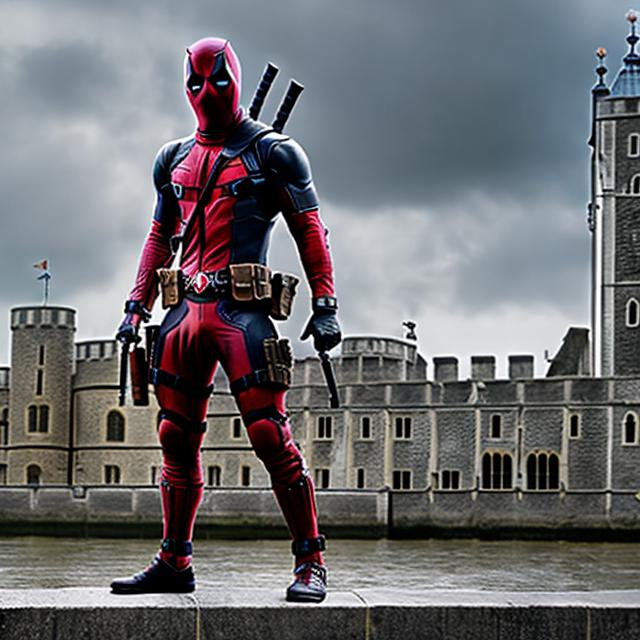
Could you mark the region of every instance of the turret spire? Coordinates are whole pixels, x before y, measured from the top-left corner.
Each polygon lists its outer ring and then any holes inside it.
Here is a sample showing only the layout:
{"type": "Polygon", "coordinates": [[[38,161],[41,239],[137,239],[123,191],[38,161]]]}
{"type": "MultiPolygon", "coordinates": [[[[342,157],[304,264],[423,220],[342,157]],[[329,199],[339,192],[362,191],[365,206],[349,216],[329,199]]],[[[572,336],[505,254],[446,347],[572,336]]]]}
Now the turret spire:
{"type": "Polygon", "coordinates": [[[593,95],[604,96],[609,95],[609,89],[606,84],[605,80],[605,76],[608,70],[604,63],[607,52],[603,47],[599,47],[596,51],[596,56],[600,62],[595,70],[598,77],[598,81],[592,90],[593,95]]]}
{"type": "Polygon", "coordinates": [[[636,23],[638,20],[638,13],[634,10],[630,10],[625,16],[630,25],[631,29],[629,34],[626,39],[629,45],[629,51],[623,59],[623,66],[618,73],[611,88],[611,97],[640,97],[640,56],[636,51],[636,44],[640,41],[640,37],[636,34],[636,23]]]}

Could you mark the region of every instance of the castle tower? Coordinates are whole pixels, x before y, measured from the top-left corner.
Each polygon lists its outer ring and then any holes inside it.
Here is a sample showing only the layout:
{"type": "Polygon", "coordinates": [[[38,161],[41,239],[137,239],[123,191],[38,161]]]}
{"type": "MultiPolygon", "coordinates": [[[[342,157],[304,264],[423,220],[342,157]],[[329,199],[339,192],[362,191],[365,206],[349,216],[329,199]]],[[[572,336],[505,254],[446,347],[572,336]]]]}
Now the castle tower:
{"type": "Polygon", "coordinates": [[[599,48],[596,54],[601,61],[597,69],[599,81],[592,90],[593,108],[593,129],[590,143],[593,148],[592,163],[592,191],[589,209],[589,226],[592,233],[592,298],[593,354],[596,375],[607,376],[640,375],[640,256],[640,56],[636,51],[636,44],[640,39],[636,34],[637,13],[630,11],[626,16],[632,28],[627,40],[630,48],[623,60],[623,65],[609,90],[603,78],[607,71],[603,62],[606,52],[599,48]]]}
{"type": "Polygon", "coordinates": [[[9,406],[8,460],[8,484],[64,484],[68,483],[69,432],[74,362],[75,309],[65,307],[33,306],[12,308],[11,313],[11,378],[9,406]]]}

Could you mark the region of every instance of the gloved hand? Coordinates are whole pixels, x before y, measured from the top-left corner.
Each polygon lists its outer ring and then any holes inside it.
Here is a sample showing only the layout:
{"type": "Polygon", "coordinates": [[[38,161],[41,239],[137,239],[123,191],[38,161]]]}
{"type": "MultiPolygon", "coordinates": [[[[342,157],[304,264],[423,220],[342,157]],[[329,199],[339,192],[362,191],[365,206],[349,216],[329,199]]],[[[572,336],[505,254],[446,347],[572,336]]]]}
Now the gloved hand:
{"type": "Polygon", "coordinates": [[[125,315],[116,333],[116,340],[128,344],[135,342],[139,342],[140,338],[138,334],[140,324],[142,320],[146,321],[150,319],[150,313],[137,301],[127,301],[125,304],[125,315]]]}
{"type": "Polygon", "coordinates": [[[337,304],[336,299],[328,296],[324,296],[313,301],[313,312],[301,336],[300,340],[305,340],[312,336],[314,341],[314,348],[319,352],[325,352],[330,350],[341,342],[342,338],[340,327],[337,318],[337,304]]]}

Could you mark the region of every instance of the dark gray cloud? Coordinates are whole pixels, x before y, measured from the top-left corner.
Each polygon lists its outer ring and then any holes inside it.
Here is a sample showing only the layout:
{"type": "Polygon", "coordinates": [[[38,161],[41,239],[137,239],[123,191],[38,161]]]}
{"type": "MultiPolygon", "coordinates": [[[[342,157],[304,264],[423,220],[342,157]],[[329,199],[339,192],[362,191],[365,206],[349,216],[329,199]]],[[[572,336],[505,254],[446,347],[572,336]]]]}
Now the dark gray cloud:
{"type": "MultiPolygon", "coordinates": [[[[354,0],[245,2],[221,0],[82,2],[78,0],[0,2],[0,20],[6,32],[0,51],[0,147],[0,190],[3,195],[0,269],[5,275],[0,300],[3,307],[39,299],[31,263],[47,256],[53,264],[55,300],[91,309],[83,319],[85,336],[109,335],[118,318],[148,224],[153,200],[149,173],[154,153],[165,140],[187,134],[194,125],[180,86],[184,46],[209,33],[230,37],[243,62],[246,105],[267,59],[278,63],[283,71],[264,111],[268,120],[291,75],[307,85],[287,130],[309,150],[332,236],[345,327],[349,332],[391,331],[402,315],[452,317],[457,313],[486,315],[500,309],[557,310],[563,321],[586,323],[584,288],[588,271],[588,235],[584,223],[588,168],[589,90],[594,80],[593,49],[600,44],[610,49],[609,65],[615,73],[624,48],[626,2],[586,0],[520,2],[497,0],[476,3],[460,0],[354,0]]],[[[283,260],[294,266],[294,252],[283,260]]],[[[566,327],[557,328],[558,341],[566,327]]]]}

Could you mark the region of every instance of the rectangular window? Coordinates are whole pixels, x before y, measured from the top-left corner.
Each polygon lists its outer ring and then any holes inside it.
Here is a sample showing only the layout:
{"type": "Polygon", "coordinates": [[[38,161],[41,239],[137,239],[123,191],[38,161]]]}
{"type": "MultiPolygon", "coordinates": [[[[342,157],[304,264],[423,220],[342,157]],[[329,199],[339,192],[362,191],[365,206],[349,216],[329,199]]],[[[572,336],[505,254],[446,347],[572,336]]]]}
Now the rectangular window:
{"type": "Polygon", "coordinates": [[[319,416],[317,419],[317,439],[332,439],[332,416],[319,416]]]}
{"type": "Polygon", "coordinates": [[[319,468],[315,470],[315,484],[317,488],[324,489],[329,487],[330,479],[330,470],[327,468],[319,468]]]}
{"type": "Polygon", "coordinates": [[[362,416],[360,420],[360,439],[371,439],[371,420],[369,416],[362,416]]]}
{"type": "Polygon", "coordinates": [[[363,468],[357,468],[356,471],[356,488],[361,489],[365,488],[365,469],[363,468]]]}
{"type": "Polygon", "coordinates": [[[569,438],[576,439],[580,437],[580,416],[577,414],[571,414],[569,418],[569,438]]]}
{"type": "Polygon", "coordinates": [[[412,486],[412,472],[409,470],[393,470],[393,479],[392,484],[394,490],[410,490],[412,486]]]}
{"type": "Polygon", "coordinates": [[[209,466],[207,470],[208,482],[209,486],[217,487],[221,486],[221,467],[216,465],[214,466],[209,466]]]}
{"type": "Polygon", "coordinates": [[[456,470],[442,470],[441,475],[440,488],[443,490],[458,490],[460,487],[460,472],[456,470]]]}
{"type": "Polygon", "coordinates": [[[502,436],[502,416],[498,414],[493,414],[495,415],[491,415],[490,430],[490,437],[494,439],[500,439],[502,436]]]}
{"type": "Polygon", "coordinates": [[[232,419],[232,439],[240,439],[242,436],[242,421],[240,417],[236,417],[232,419]]]}
{"type": "Polygon", "coordinates": [[[36,373],[36,386],[35,395],[41,396],[43,393],[43,381],[44,371],[40,369],[38,369],[36,373]]]}
{"type": "Polygon", "coordinates": [[[105,484],[120,484],[120,468],[115,465],[105,465],[104,470],[105,484]]]}
{"type": "Polygon", "coordinates": [[[251,466],[241,466],[241,486],[245,487],[249,487],[251,483],[251,466]]]}
{"type": "Polygon", "coordinates": [[[411,417],[395,417],[395,439],[411,439],[412,421],[411,417]]]}
{"type": "Polygon", "coordinates": [[[7,483],[7,465],[5,464],[0,464],[0,485],[6,485],[7,483]]]}
{"type": "Polygon", "coordinates": [[[40,344],[39,348],[38,359],[38,364],[40,365],[44,365],[45,363],[45,346],[40,344]]]}

